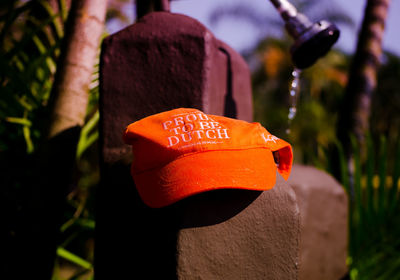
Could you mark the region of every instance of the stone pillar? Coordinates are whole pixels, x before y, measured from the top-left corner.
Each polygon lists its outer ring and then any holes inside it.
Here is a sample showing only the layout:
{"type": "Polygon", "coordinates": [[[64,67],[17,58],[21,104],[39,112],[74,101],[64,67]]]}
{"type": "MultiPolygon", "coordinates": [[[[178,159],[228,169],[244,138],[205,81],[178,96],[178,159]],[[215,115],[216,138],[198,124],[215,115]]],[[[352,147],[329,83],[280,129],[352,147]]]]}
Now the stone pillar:
{"type": "Polygon", "coordinates": [[[342,278],[348,271],[346,264],[348,237],[348,200],[344,189],[335,179],[326,173],[313,167],[298,165],[294,165],[288,182],[296,193],[301,219],[300,265],[299,276],[299,280],[337,280],[342,278]]]}
{"type": "Polygon", "coordinates": [[[269,279],[297,279],[299,246],[299,215],[294,193],[289,186],[279,177],[274,190],[263,192],[226,190],[204,193],[160,209],[152,209],[144,205],[138,195],[130,173],[131,152],[129,146],[122,142],[122,133],[128,124],[152,114],[181,107],[197,108],[209,114],[225,115],[249,121],[252,119],[250,72],[242,57],[226,45],[215,38],[212,33],[197,21],[186,16],[164,12],[153,12],[140,18],[138,22],[105,39],[102,48],[100,74],[100,95],[101,183],[97,194],[95,269],[96,279],[244,279],[261,279],[265,276],[269,279]]]}
{"type": "Polygon", "coordinates": [[[177,237],[177,265],[178,279],[228,279],[232,280],[251,279],[298,279],[300,230],[299,219],[299,213],[295,194],[285,180],[277,174],[278,178],[275,187],[269,191],[257,192],[238,190],[228,190],[208,194],[184,201],[185,209],[180,230],[177,237]]]}

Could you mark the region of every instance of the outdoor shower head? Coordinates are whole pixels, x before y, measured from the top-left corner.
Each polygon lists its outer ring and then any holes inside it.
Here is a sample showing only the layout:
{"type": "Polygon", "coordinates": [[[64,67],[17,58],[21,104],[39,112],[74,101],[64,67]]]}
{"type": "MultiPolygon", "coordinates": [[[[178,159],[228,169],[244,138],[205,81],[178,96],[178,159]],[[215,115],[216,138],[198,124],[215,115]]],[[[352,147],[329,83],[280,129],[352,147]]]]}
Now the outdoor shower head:
{"type": "Polygon", "coordinates": [[[285,0],[270,0],[277,9],[284,21],[286,29],[291,36],[295,41],[290,50],[293,62],[296,67],[300,69],[306,68],[314,64],[319,58],[324,56],[328,52],[339,37],[340,33],[339,29],[334,24],[324,20],[314,23],[311,22],[305,15],[298,13],[296,9],[292,4],[285,0]]]}

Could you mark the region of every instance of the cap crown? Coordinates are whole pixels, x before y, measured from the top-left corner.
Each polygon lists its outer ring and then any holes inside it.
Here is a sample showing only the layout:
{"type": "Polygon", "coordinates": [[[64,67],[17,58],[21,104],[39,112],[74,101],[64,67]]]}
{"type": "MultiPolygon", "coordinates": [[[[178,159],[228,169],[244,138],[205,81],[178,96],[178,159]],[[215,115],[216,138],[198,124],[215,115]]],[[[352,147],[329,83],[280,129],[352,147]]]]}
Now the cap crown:
{"type": "Polygon", "coordinates": [[[258,123],[250,123],[243,121],[220,116],[205,114],[197,109],[181,108],[147,117],[128,126],[124,134],[124,140],[127,144],[131,144],[133,148],[134,159],[132,167],[132,173],[138,173],[155,168],[159,168],[168,163],[178,158],[198,153],[202,153],[210,151],[233,150],[241,150],[259,148],[263,148],[278,152],[280,160],[278,166],[278,170],[286,180],[289,175],[292,162],[292,153],[290,145],[286,142],[274,136],[258,123]]]}

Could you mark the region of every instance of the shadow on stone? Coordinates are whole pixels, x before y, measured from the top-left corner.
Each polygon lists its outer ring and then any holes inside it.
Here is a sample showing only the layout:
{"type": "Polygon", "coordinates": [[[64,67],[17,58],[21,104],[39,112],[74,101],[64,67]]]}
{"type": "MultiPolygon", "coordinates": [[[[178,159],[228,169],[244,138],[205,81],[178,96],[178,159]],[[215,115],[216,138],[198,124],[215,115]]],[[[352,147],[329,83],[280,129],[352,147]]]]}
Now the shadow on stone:
{"type": "Polygon", "coordinates": [[[235,216],[252,203],[262,192],[260,191],[239,190],[231,189],[226,189],[222,190],[216,190],[196,195],[185,199],[177,203],[175,207],[186,210],[183,214],[181,228],[198,227],[214,225],[225,221],[235,216]],[[190,216],[185,217],[189,212],[190,216]]]}

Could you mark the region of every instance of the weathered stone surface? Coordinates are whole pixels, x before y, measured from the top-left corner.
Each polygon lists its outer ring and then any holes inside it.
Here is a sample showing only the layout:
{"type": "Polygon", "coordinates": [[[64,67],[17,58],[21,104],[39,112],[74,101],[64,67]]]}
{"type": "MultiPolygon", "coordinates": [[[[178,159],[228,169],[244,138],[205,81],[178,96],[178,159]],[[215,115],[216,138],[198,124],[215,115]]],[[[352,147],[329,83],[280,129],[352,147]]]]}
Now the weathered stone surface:
{"type": "Polygon", "coordinates": [[[210,31],[197,21],[186,16],[164,12],[153,12],[143,17],[136,23],[106,38],[103,43],[101,61],[101,97],[102,123],[104,139],[103,151],[105,162],[115,162],[124,154],[129,152],[129,147],[122,142],[121,134],[125,127],[132,122],[146,116],[180,107],[197,108],[209,114],[224,115],[226,99],[233,101],[228,111],[237,113],[230,116],[248,121],[252,120],[250,73],[244,59],[225,44],[216,39],[210,31]],[[228,80],[228,73],[232,74],[233,79],[228,80]],[[231,61],[230,70],[227,60],[231,61]]]}
{"type": "Polygon", "coordinates": [[[332,177],[326,173],[313,167],[298,165],[294,165],[288,182],[295,191],[300,210],[301,222],[300,264],[299,279],[304,280],[322,279],[327,280],[336,280],[341,278],[346,274],[347,270],[346,264],[348,237],[348,225],[347,221],[348,209],[348,203],[347,196],[342,186],[332,177]]]}
{"type": "Polygon", "coordinates": [[[238,190],[227,191],[214,194],[209,194],[203,198],[195,198],[184,203],[185,207],[182,223],[182,229],[178,232],[177,245],[177,263],[178,279],[285,279],[297,279],[298,275],[300,222],[298,208],[295,195],[290,186],[278,175],[277,183],[273,189],[262,192],[258,192],[238,190]]]}
{"type": "MultiPolygon", "coordinates": [[[[251,81],[249,68],[243,57],[236,52],[228,45],[221,41],[216,42],[219,50],[218,55],[220,56],[223,54],[226,58],[226,63],[222,63],[220,67],[214,67],[216,70],[222,66],[226,72],[227,70],[224,97],[224,110],[218,114],[223,115],[228,117],[235,118],[251,122],[253,119],[253,111],[251,81]]],[[[211,85],[221,83],[215,79],[220,79],[219,75],[212,75],[215,82],[211,81],[211,85]]],[[[219,107],[218,112],[220,111],[221,107],[219,107]]],[[[220,105],[220,102],[215,103],[220,105]]],[[[210,103],[211,106],[214,103],[210,103]]]]}
{"type": "Polygon", "coordinates": [[[138,195],[130,173],[131,152],[129,146],[122,142],[123,129],[130,123],[152,114],[180,107],[197,108],[209,114],[226,115],[248,121],[252,120],[250,73],[244,60],[228,46],[218,40],[200,23],[188,17],[164,12],[154,12],[142,17],[137,23],[105,39],[102,49],[100,73],[100,94],[101,184],[97,192],[95,268],[96,279],[194,279],[235,279],[235,275],[258,279],[263,275],[268,279],[296,279],[299,248],[299,215],[294,193],[279,177],[276,188],[267,192],[257,192],[238,190],[224,190],[206,193],[189,198],[170,206],[159,209],[152,209],[144,205],[138,195]]]}

